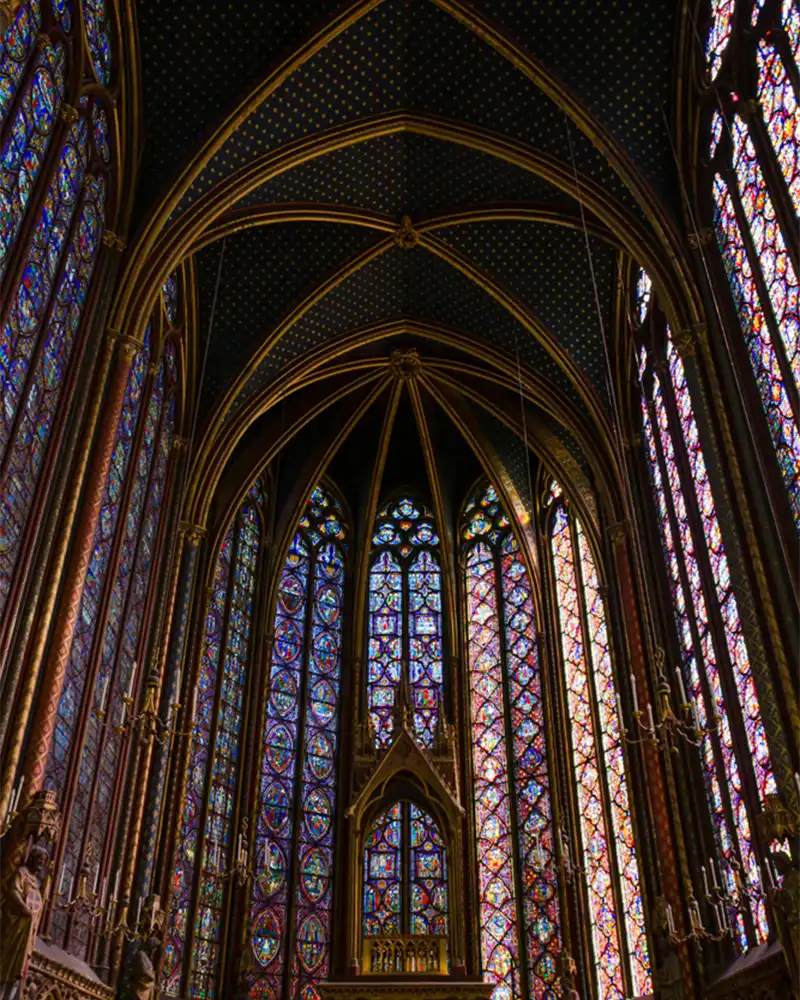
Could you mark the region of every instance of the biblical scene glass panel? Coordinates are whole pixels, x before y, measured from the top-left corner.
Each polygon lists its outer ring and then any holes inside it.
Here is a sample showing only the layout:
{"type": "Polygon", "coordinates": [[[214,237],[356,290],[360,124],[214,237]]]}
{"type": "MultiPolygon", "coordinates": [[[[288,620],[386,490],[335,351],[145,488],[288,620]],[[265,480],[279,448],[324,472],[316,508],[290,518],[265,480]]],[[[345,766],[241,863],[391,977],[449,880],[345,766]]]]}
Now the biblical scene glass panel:
{"type": "Polygon", "coordinates": [[[339,501],[325,487],[317,486],[310,496],[293,537],[280,575],[273,625],[274,629],[262,730],[264,752],[261,760],[254,834],[254,880],[249,906],[249,926],[252,971],[246,975],[250,997],[280,998],[286,980],[291,997],[314,1000],[317,982],[327,977],[330,964],[335,822],[337,806],[337,750],[339,741],[342,622],[346,544],[344,515],[339,501]]]}
{"type": "Polygon", "coordinates": [[[621,1000],[632,993],[637,996],[651,992],[652,984],[632,811],[627,784],[605,610],[594,558],[579,520],[571,516],[562,500],[557,500],[551,514],[550,541],[560,635],[560,643],[578,821],[570,843],[565,838],[561,847],[568,867],[576,861],[585,881],[588,902],[596,986],[600,997],[621,1000]]]}
{"type": "Polygon", "coordinates": [[[255,604],[262,545],[264,510],[248,496],[223,537],[217,554],[206,612],[197,683],[191,703],[194,714],[189,753],[189,763],[176,861],[172,877],[172,903],[167,926],[167,941],[162,972],[162,989],[170,996],[217,997],[220,938],[230,872],[237,863],[244,863],[241,839],[233,828],[234,801],[239,781],[244,698],[251,662],[255,604]]]}
{"type": "Polygon", "coordinates": [[[376,746],[383,748],[390,744],[392,735],[392,711],[398,686],[403,674],[410,693],[415,736],[422,746],[432,748],[442,709],[443,691],[441,571],[438,549],[439,540],[432,513],[415,499],[404,497],[384,505],[376,517],[369,575],[368,705],[376,746]]]}
{"type": "Polygon", "coordinates": [[[646,349],[640,351],[640,372],[643,378],[642,415],[645,444],[682,659],[679,681],[700,735],[700,751],[716,841],[717,857],[708,863],[715,880],[718,871],[725,891],[725,905],[720,907],[720,919],[734,928],[738,948],[744,950],[767,939],[770,930],[766,908],[760,894],[739,892],[739,885],[759,886],[762,875],[752,832],[757,812],[777,789],[744,631],[684,365],[667,331],[667,370],[664,375],[652,370],[646,349]],[[751,776],[759,801],[748,803],[743,772],[751,776]],[[749,752],[743,756],[733,732],[740,726],[749,752]],[[688,481],[680,471],[687,468],[688,481]]]}
{"type": "Polygon", "coordinates": [[[755,86],[750,96],[728,90],[729,83],[721,85],[710,110],[710,155],[714,172],[712,185],[713,221],[719,251],[728,278],[747,353],[796,529],[800,532],[800,290],[798,286],[797,257],[789,251],[797,242],[800,207],[800,169],[798,161],[800,108],[796,86],[800,48],[800,10],[792,0],[785,0],[780,10],[781,31],[774,28],[778,5],[760,17],[762,4],[754,4],[752,26],[734,18],[735,3],[715,4],[708,53],[712,73],[718,61],[715,38],[724,39],[724,46],[742,41],[738,78],[744,81],[751,76],[755,86]]]}
{"type": "Polygon", "coordinates": [[[461,534],[462,551],[465,558],[472,758],[482,964],[484,977],[495,983],[494,1000],[528,996],[551,999],[558,995],[555,959],[559,950],[559,920],[543,698],[535,622],[534,597],[527,568],[494,487],[488,485],[477,492],[464,511],[461,534]]]}
{"type": "Polygon", "coordinates": [[[420,936],[425,938],[448,937],[449,892],[446,844],[436,819],[427,811],[412,801],[397,801],[378,815],[368,829],[364,843],[362,882],[362,931],[372,970],[379,972],[409,972],[438,971],[438,949],[432,941],[429,946],[405,950],[398,946],[395,951],[382,945],[381,938],[402,935],[420,936]]]}

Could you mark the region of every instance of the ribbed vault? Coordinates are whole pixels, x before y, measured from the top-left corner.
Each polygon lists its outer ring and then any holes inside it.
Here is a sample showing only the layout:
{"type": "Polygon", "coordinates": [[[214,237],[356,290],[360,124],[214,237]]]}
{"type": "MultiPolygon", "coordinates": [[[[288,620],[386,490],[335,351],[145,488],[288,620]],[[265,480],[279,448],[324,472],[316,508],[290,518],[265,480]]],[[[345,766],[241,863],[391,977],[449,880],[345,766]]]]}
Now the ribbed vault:
{"type": "Polygon", "coordinates": [[[675,225],[680,214],[664,110],[670,99],[670,64],[674,11],[668,0],[651,3],[636,21],[593,1],[536,7],[513,0],[487,4],[450,0],[361,0],[338,4],[280,4],[266,0],[231,13],[198,9],[193,32],[174,41],[172,76],[166,73],[165,26],[180,14],[172,3],[139,12],[142,108],[148,126],[137,202],[131,216],[132,243],[113,322],[137,337],[165,275],[185,263],[194,297],[195,351],[202,380],[186,514],[203,526],[221,516],[255,470],[329,438],[332,452],[320,455],[316,476],[391,393],[393,352],[411,348],[419,354],[418,393],[493,478],[515,466],[517,500],[528,491],[526,450],[586,497],[600,489],[616,504],[619,456],[617,399],[626,393],[632,358],[624,313],[632,263],[647,266],[672,324],[683,329],[696,319],[695,293],[675,225]],[[180,101],[204,86],[205,100],[180,101]],[[626,58],[607,59],[609,43],[626,58]]]}

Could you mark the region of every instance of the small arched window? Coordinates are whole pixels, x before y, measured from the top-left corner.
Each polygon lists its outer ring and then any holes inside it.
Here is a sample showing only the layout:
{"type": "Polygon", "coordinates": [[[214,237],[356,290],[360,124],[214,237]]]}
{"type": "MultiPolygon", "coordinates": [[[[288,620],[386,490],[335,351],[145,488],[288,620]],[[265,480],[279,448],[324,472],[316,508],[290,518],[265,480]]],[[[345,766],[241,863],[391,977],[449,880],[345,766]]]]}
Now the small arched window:
{"type": "Polygon", "coordinates": [[[403,800],[387,808],[374,820],[367,833],[364,844],[362,900],[362,932],[365,940],[392,935],[448,936],[448,878],[446,845],[437,822],[427,811],[415,803],[403,800]]]}
{"type": "Polygon", "coordinates": [[[439,540],[432,513],[410,497],[403,497],[386,505],[377,515],[373,535],[369,582],[368,706],[377,746],[385,749],[392,740],[392,709],[402,673],[410,693],[415,735],[422,746],[432,748],[443,701],[442,611],[440,562],[438,552],[439,540]]]}
{"type": "Polygon", "coordinates": [[[523,997],[548,998],[555,995],[557,977],[555,961],[559,948],[559,918],[542,685],[538,655],[533,593],[529,575],[506,514],[493,486],[484,486],[474,495],[464,511],[461,533],[465,570],[466,612],[468,635],[471,742],[482,967],[485,978],[495,983],[494,1000],[516,1000],[523,997]]]}

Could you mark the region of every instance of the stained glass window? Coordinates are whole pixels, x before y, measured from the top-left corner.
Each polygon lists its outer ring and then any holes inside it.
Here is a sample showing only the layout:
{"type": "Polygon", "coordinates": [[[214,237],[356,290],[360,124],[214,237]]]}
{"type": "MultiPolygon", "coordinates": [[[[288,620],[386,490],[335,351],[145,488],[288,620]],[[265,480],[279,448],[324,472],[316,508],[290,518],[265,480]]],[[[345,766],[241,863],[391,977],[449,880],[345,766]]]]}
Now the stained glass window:
{"type": "MultiPolygon", "coordinates": [[[[64,95],[65,52],[62,44],[46,45],[37,60],[36,67],[27,84],[16,112],[0,156],[0,202],[2,206],[0,217],[0,279],[4,276],[31,194],[38,177],[64,95]]],[[[74,142],[67,147],[75,161],[80,157],[79,145],[74,142]]],[[[74,173],[77,167],[76,163],[65,165],[74,173]]],[[[68,200],[73,202],[75,196],[70,187],[68,200]]],[[[50,218],[45,217],[48,230],[53,222],[50,218]]]]}
{"type": "MultiPolygon", "coordinates": [[[[744,896],[736,902],[738,875],[757,885],[758,860],[751,834],[751,820],[742,781],[742,768],[752,768],[761,801],[776,788],[743,630],[684,368],[672,342],[667,343],[668,378],[664,380],[652,372],[649,395],[643,390],[642,411],[647,453],[682,656],[682,679],[700,730],[709,731],[701,738],[700,751],[723,881],[731,898],[728,910],[740,949],[766,939],[769,929],[763,902],[757,902],[750,914],[744,896]],[[750,750],[746,761],[739,758],[732,730],[734,717],[740,718],[750,750]],[[677,451],[684,450],[691,481],[683,482],[677,451]],[[738,696],[731,700],[723,680],[723,671],[728,673],[738,696]],[[720,641],[714,623],[716,609],[724,637],[720,641]],[[676,424],[671,421],[668,400],[674,401],[676,424]],[[697,520],[693,522],[692,509],[696,510],[697,520]]],[[[646,373],[649,361],[643,349],[641,370],[646,373]]]]}
{"type": "Polygon", "coordinates": [[[493,486],[482,488],[465,508],[461,543],[465,552],[472,754],[482,968],[485,979],[496,984],[494,1000],[528,997],[551,999],[558,995],[555,959],[559,949],[559,924],[542,689],[537,650],[533,595],[526,566],[493,486]]]}
{"type": "MultiPolygon", "coordinates": [[[[133,436],[118,432],[119,464],[112,464],[105,499],[69,664],[68,680],[59,708],[59,741],[66,745],[74,738],[74,713],[67,710],[89,696],[91,702],[78,763],[78,777],[73,791],[60,784],[61,761],[52,756],[47,772],[68,804],[69,826],[65,832],[64,871],[75,872],[89,852],[102,866],[115,798],[114,793],[126,738],[119,728],[130,709],[125,699],[135,693],[136,665],[158,531],[163,506],[174,427],[174,385],[168,382],[164,363],[159,366],[143,415],[137,457],[127,478],[125,470],[133,436]],[[104,583],[113,559],[113,587],[106,595],[104,583]],[[86,691],[86,673],[95,677],[93,691],[86,691]],[[119,519],[124,494],[128,495],[124,520],[119,519]],[[119,547],[114,557],[114,539],[119,547]]],[[[69,950],[85,958],[90,939],[90,924],[80,912],[71,920],[69,950]]],[[[138,383],[141,376],[136,364],[131,377],[138,383]]],[[[64,922],[64,914],[59,914],[56,926],[64,922]]]]}
{"type": "Polygon", "coordinates": [[[218,996],[217,972],[226,884],[225,875],[238,861],[241,839],[233,827],[233,814],[240,769],[243,702],[250,662],[257,574],[261,546],[263,510],[248,495],[220,543],[205,619],[198,676],[193,702],[195,707],[189,756],[189,766],[176,860],[172,878],[172,894],[162,975],[162,988],[167,995],[180,995],[182,975],[186,974],[185,994],[194,998],[218,996]]]}
{"type": "Polygon", "coordinates": [[[652,294],[652,283],[648,274],[644,269],[640,269],[636,289],[636,301],[638,320],[641,325],[648,313],[652,294]]]}
{"type": "Polygon", "coordinates": [[[432,936],[447,936],[449,904],[446,848],[436,819],[419,806],[409,801],[398,801],[378,815],[369,827],[364,844],[362,883],[362,932],[365,939],[396,934],[432,936]]]}
{"type": "Polygon", "coordinates": [[[109,14],[106,8],[105,0],[82,0],[82,5],[85,33],[92,65],[98,82],[108,85],[111,78],[112,50],[112,35],[109,14]]]}
{"type": "MultiPolygon", "coordinates": [[[[712,189],[715,232],[777,460],[796,527],[800,532],[800,292],[796,264],[787,245],[796,240],[800,199],[800,162],[798,158],[800,106],[787,61],[792,58],[776,41],[776,33],[767,26],[755,28],[756,38],[749,40],[742,51],[751,53],[753,78],[757,81],[752,100],[744,100],[740,94],[717,95],[711,117],[710,153],[715,167],[712,189]],[[764,128],[752,117],[754,106],[759,106],[764,128]],[[723,114],[717,107],[731,108],[723,114]]],[[[800,10],[792,0],[784,0],[782,22],[795,62],[800,54],[800,10]]],[[[724,35],[729,40],[733,26],[731,2],[724,35]]],[[[753,26],[758,23],[759,5],[754,5],[753,26]]]]}
{"type": "Polygon", "coordinates": [[[598,995],[605,999],[650,993],[652,986],[637,857],[616,707],[616,692],[607,633],[606,616],[593,556],[578,519],[570,516],[562,502],[557,504],[552,514],[551,545],[572,756],[579,823],[575,833],[580,852],[579,863],[585,874],[598,995]]]}
{"type": "Polygon", "coordinates": [[[718,74],[724,54],[730,40],[734,13],[736,5],[736,0],[711,0],[711,23],[706,45],[706,54],[712,80],[718,74]]]}
{"type": "Polygon", "coordinates": [[[40,0],[31,0],[22,3],[0,42],[0,125],[4,124],[8,112],[13,101],[33,47],[33,43],[39,30],[41,17],[40,0]]]}
{"type": "MultiPolygon", "coordinates": [[[[82,204],[48,319],[41,329],[40,339],[41,345],[30,366],[28,391],[8,392],[9,411],[14,405],[14,398],[21,400],[10,420],[4,413],[2,443],[5,447],[0,483],[0,540],[0,612],[4,606],[10,592],[15,564],[22,547],[23,533],[32,508],[63,386],[71,365],[82,313],[94,269],[103,229],[105,186],[103,180],[89,177],[86,181],[82,204]]],[[[25,353],[32,352],[32,344],[24,346],[18,342],[18,360],[23,370],[25,353]]]]}
{"type": "Polygon", "coordinates": [[[253,967],[247,977],[250,996],[280,998],[288,975],[290,997],[311,1000],[317,997],[316,984],[328,976],[330,958],[336,795],[345,545],[346,534],[341,506],[331,493],[317,485],[312,492],[291,543],[280,577],[263,728],[264,755],[261,760],[254,848],[255,877],[250,901],[249,922],[253,967]],[[295,824],[296,803],[301,804],[295,824]]]}
{"type": "Polygon", "coordinates": [[[392,736],[392,710],[398,685],[403,674],[410,690],[415,734],[421,745],[432,748],[443,697],[441,576],[438,549],[439,540],[431,511],[410,498],[403,498],[386,505],[377,515],[372,541],[372,558],[369,583],[368,706],[378,747],[389,746],[392,736]]]}
{"type": "Polygon", "coordinates": [[[176,275],[171,275],[165,279],[162,285],[162,292],[164,307],[170,326],[175,326],[178,319],[178,288],[176,275]]]}

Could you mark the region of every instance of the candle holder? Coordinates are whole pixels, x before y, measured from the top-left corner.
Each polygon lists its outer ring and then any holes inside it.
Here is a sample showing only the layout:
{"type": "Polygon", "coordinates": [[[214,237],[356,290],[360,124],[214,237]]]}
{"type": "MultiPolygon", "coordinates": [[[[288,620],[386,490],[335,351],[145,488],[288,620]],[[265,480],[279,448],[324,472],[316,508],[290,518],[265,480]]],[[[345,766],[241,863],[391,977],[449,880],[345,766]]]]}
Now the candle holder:
{"type": "Polygon", "coordinates": [[[698,902],[695,896],[691,883],[689,883],[689,897],[687,903],[689,918],[689,932],[684,935],[678,935],[674,922],[670,905],[666,906],[667,939],[672,945],[683,944],[693,941],[701,945],[709,943],[719,943],[731,935],[726,912],[724,897],[718,886],[716,890],[716,897],[708,893],[705,898],[711,906],[715,915],[716,931],[711,933],[704,926],[698,902]]]}
{"type": "MultiPolygon", "coordinates": [[[[142,744],[146,744],[151,738],[163,746],[175,738],[189,737],[193,730],[193,720],[196,703],[196,691],[192,704],[188,728],[184,730],[177,727],[177,720],[181,704],[175,700],[170,702],[166,720],[162,720],[157,710],[158,674],[154,669],[149,676],[145,690],[144,704],[138,714],[132,711],[134,703],[133,692],[133,684],[136,673],[134,668],[128,690],[122,700],[120,722],[113,724],[114,731],[121,735],[132,734],[137,728],[141,728],[140,739],[142,744]]],[[[107,685],[101,699],[102,707],[98,713],[98,718],[103,722],[106,717],[105,703],[107,692],[107,685]]]]}
{"type": "Polygon", "coordinates": [[[242,830],[237,837],[236,862],[229,868],[220,868],[220,843],[216,841],[210,841],[212,849],[207,855],[207,860],[203,870],[207,878],[223,881],[228,880],[235,881],[238,887],[242,887],[257,874],[256,870],[250,867],[247,843],[247,817],[242,820],[242,830]]]}
{"type": "Polygon", "coordinates": [[[625,726],[621,701],[617,695],[617,707],[618,721],[621,737],[629,746],[649,744],[659,749],[666,749],[678,754],[677,740],[681,739],[688,744],[699,748],[706,737],[718,731],[722,719],[714,712],[712,716],[713,726],[700,726],[697,700],[687,701],[680,667],[675,668],[681,697],[680,716],[672,709],[671,688],[661,668],[663,664],[663,650],[656,650],[655,656],[659,668],[657,689],[658,703],[658,718],[655,717],[652,706],[649,701],[644,712],[640,710],[636,692],[635,677],[631,674],[631,686],[634,707],[633,716],[635,729],[633,736],[625,726]]]}

